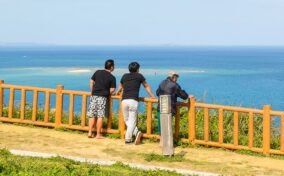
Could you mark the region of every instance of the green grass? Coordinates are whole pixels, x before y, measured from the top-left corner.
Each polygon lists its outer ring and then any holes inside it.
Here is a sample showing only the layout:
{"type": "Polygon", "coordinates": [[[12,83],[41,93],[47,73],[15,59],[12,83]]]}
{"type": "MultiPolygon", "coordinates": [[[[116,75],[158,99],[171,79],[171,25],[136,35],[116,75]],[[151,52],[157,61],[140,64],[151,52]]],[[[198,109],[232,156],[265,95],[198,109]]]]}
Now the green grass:
{"type": "Polygon", "coordinates": [[[282,160],[284,160],[284,156],[280,155],[274,155],[272,154],[266,155],[262,153],[252,152],[254,151],[242,150],[237,150],[236,153],[247,155],[258,157],[266,157],[282,160]]]}
{"type": "Polygon", "coordinates": [[[183,162],[187,161],[184,157],[183,155],[166,156],[165,156],[153,153],[149,153],[151,154],[142,154],[142,155],[144,158],[144,160],[149,162],[152,161],[167,162],[183,162]]]}
{"type": "Polygon", "coordinates": [[[175,162],[182,163],[191,164],[201,166],[213,166],[217,163],[205,161],[199,161],[192,159],[188,159],[184,158],[184,156],[186,153],[181,152],[177,154],[173,155],[175,156],[168,157],[170,156],[165,156],[153,153],[147,154],[148,153],[141,154],[145,161],[151,162],[154,161],[161,163],[159,162],[166,162],[171,163],[175,162]]]}
{"type": "Polygon", "coordinates": [[[81,131],[69,129],[65,127],[57,127],[53,129],[57,130],[56,131],[68,132],[71,133],[80,134],[84,134],[86,133],[81,131]]]}
{"type": "Polygon", "coordinates": [[[129,175],[142,176],[146,175],[155,176],[170,176],[181,175],[171,171],[154,170],[148,171],[137,169],[132,168],[120,162],[118,162],[110,166],[104,166],[96,164],[82,163],[60,157],[46,158],[38,158],[34,157],[20,156],[12,155],[8,150],[4,149],[0,149],[0,175],[14,175],[25,176],[29,175],[42,176],[100,176],[114,176],[129,175]]]}
{"type": "Polygon", "coordinates": [[[120,134],[106,134],[105,136],[109,138],[118,139],[120,139],[120,137],[121,139],[120,134]]]}

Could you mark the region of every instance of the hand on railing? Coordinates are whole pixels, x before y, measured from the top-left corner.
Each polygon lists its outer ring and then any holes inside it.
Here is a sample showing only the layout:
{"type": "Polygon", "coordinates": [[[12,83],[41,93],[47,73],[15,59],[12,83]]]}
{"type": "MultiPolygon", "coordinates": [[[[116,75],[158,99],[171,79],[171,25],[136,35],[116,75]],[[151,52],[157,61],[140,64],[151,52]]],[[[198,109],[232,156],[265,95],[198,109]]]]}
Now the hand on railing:
{"type": "Polygon", "coordinates": [[[122,90],[118,90],[115,94],[117,96],[123,95],[122,94],[123,91],[122,90]]]}
{"type": "Polygon", "coordinates": [[[122,96],[123,89],[123,85],[121,83],[118,88],[116,93],[114,94],[118,96],[120,96],[118,95],[122,96]]]}

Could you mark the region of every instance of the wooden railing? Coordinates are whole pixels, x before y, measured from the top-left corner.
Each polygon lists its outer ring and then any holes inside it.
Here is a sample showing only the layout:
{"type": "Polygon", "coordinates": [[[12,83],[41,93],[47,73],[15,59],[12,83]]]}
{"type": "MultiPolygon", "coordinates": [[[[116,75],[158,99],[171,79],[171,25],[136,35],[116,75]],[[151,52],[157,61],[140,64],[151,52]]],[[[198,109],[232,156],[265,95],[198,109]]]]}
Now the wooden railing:
{"type": "MultiPolygon", "coordinates": [[[[232,149],[237,149],[248,150],[256,152],[261,152],[265,154],[277,154],[284,155],[284,111],[272,111],[271,106],[266,105],[261,109],[257,109],[210,104],[201,103],[195,102],[195,98],[191,98],[189,103],[179,102],[177,106],[177,113],[175,118],[174,137],[184,142],[188,142],[194,144],[232,149]],[[271,116],[280,116],[280,149],[278,150],[270,148],[271,124],[271,116]],[[248,114],[248,145],[245,146],[239,143],[239,113],[244,113],[248,114]],[[233,113],[233,143],[224,143],[224,111],[229,111],[233,113]],[[261,115],[263,119],[262,147],[254,147],[254,115],[261,115]],[[218,112],[218,141],[210,141],[209,129],[210,123],[209,110],[214,110],[218,112]],[[180,107],[188,107],[188,132],[187,134],[188,138],[183,138],[179,139],[180,135],[180,107]],[[196,113],[197,109],[203,111],[204,120],[203,124],[203,139],[196,139],[196,113]]],[[[34,125],[50,127],[64,127],[70,129],[86,131],[88,130],[86,123],[87,100],[91,93],[81,91],[65,90],[63,85],[58,85],[56,89],[43,88],[4,84],[4,80],[0,80],[0,121],[4,122],[30,124],[34,125]],[[74,112],[74,96],[80,96],[82,101],[81,110],[81,125],[73,124],[74,112]],[[25,115],[26,97],[26,91],[33,91],[32,116],[31,120],[26,119],[25,115]],[[37,121],[38,101],[38,93],[42,91],[45,95],[44,112],[44,121],[37,121]],[[20,118],[13,117],[15,93],[15,90],[21,90],[20,118]],[[68,124],[62,124],[63,102],[63,95],[69,95],[69,107],[68,124]],[[50,101],[51,93],[55,95],[56,104],[55,107],[55,121],[51,123],[49,119],[50,111],[50,101]],[[4,95],[4,90],[9,90],[9,94],[8,116],[3,118],[4,95]]],[[[107,121],[107,128],[103,129],[103,133],[118,133],[123,139],[125,131],[125,126],[123,118],[120,96],[111,96],[107,121]],[[119,100],[119,120],[118,129],[113,129],[112,124],[113,113],[112,112],[114,99],[119,100]]],[[[152,114],[153,104],[157,104],[157,99],[143,98],[139,98],[139,101],[147,103],[147,115],[146,119],[147,127],[146,131],[143,137],[148,138],[159,138],[158,134],[152,134],[153,112],[152,114]]]]}

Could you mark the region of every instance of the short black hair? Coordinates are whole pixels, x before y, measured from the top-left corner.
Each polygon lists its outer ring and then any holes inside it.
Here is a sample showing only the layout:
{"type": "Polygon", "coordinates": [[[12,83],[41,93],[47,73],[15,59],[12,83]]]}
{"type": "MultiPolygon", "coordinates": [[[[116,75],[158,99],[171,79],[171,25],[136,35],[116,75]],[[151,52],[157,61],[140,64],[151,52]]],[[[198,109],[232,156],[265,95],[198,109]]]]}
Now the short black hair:
{"type": "Polygon", "coordinates": [[[105,69],[109,69],[107,70],[112,69],[110,68],[114,66],[114,61],[112,59],[108,59],[110,60],[105,61],[105,69]]]}
{"type": "Polygon", "coordinates": [[[128,67],[130,73],[133,73],[138,71],[140,67],[140,66],[138,62],[131,62],[128,67]]]}

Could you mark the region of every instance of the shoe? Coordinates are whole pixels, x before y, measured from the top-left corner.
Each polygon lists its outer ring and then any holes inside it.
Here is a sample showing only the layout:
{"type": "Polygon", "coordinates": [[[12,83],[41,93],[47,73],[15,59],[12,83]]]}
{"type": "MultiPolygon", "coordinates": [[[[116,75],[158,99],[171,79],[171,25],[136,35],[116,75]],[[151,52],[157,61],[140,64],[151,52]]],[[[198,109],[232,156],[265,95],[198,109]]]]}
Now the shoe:
{"type": "Polygon", "coordinates": [[[136,136],[134,144],[135,142],[135,146],[136,145],[140,144],[142,135],[142,132],[138,131],[137,135],[136,136]]]}
{"type": "Polygon", "coordinates": [[[130,141],[125,141],[125,144],[132,144],[134,142],[130,141]]]}

